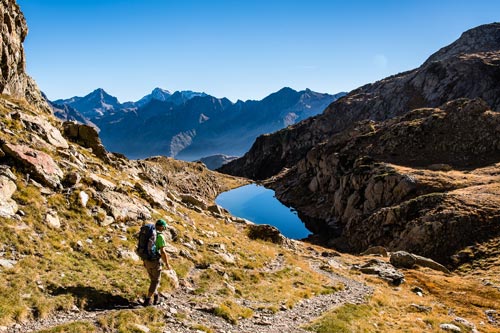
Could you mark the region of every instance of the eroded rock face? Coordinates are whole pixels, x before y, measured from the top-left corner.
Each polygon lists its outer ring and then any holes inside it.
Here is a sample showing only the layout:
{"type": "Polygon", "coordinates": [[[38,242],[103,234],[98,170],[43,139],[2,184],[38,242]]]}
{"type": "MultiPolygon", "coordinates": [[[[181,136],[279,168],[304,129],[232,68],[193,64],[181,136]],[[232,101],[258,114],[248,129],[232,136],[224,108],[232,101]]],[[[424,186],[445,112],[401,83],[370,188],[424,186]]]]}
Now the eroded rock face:
{"type": "Polygon", "coordinates": [[[46,112],[50,112],[50,108],[42,96],[36,84],[25,72],[25,58],[24,49],[22,44],[27,36],[28,28],[23,14],[15,1],[5,0],[0,0],[0,39],[1,43],[0,82],[0,93],[23,99],[37,106],[46,112]]]}

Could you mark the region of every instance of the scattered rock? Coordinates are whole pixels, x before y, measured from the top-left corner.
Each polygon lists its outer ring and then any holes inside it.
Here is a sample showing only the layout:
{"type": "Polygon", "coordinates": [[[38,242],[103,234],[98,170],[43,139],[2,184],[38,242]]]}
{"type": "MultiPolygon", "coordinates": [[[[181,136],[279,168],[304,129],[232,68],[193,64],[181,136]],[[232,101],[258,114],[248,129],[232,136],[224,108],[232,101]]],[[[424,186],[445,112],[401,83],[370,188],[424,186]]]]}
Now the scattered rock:
{"type": "Polygon", "coordinates": [[[399,285],[404,282],[404,274],[398,271],[395,267],[388,263],[378,259],[372,259],[358,269],[363,273],[377,275],[382,278],[389,281],[392,285],[399,285]]]}
{"type": "Polygon", "coordinates": [[[165,247],[165,251],[166,249],[167,253],[172,254],[179,254],[180,252],[181,251],[174,246],[168,243],[167,243],[165,247]]]}
{"type": "Polygon", "coordinates": [[[121,222],[143,220],[147,220],[151,219],[151,214],[149,210],[140,200],[133,196],[111,191],[104,191],[106,192],[97,193],[95,199],[102,204],[101,205],[116,221],[121,222]]]}
{"type": "Polygon", "coordinates": [[[75,172],[70,172],[66,174],[63,180],[63,183],[69,187],[77,185],[81,180],[81,177],[79,173],[75,172]]]}
{"type": "Polygon", "coordinates": [[[236,262],[236,258],[233,254],[227,253],[222,253],[218,255],[222,260],[224,262],[228,264],[235,264],[236,262]]]}
{"type": "Polygon", "coordinates": [[[14,267],[17,263],[17,261],[13,260],[4,259],[0,259],[0,267],[2,267],[6,269],[10,269],[14,267]]]}
{"type": "Polygon", "coordinates": [[[181,194],[181,198],[182,202],[190,204],[205,210],[207,209],[208,205],[205,201],[205,200],[197,196],[189,194],[181,194]]]}
{"type": "Polygon", "coordinates": [[[471,333],[479,333],[475,325],[475,324],[472,323],[464,318],[459,317],[455,317],[453,321],[464,326],[470,329],[471,331],[471,333]]]}
{"type": "Polygon", "coordinates": [[[271,242],[277,244],[284,244],[285,238],[276,227],[270,225],[262,224],[253,224],[248,226],[248,235],[250,239],[259,239],[271,242]]]}
{"type": "Polygon", "coordinates": [[[429,258],[427,258],[417,255],[413,255],[416,259],[416,263],[418,266],[430,268],[434,270],[440,271],[445,273],[450,275],[450,271],[444,266],[429,258]]]}
{"type": "Polygon", "coordinates": [[[171,201],[165,192],[154,187],[150,185],[145,182],[137,182],[134,187],[139,191],[142,195],[152,206],[161,207],[165,206],[167,202],[171,201]]]}
{"type": "Polygon", "coordinates": [[[410,304],[410,308],[418,312],[425,313],[430,313],[432,311],[432,307],[422,305],[414,304],[410,304]]]}
{"type": "Polygon", "coordinates": [[[452,324],[446,323],[440,325],[440,328],[443,330],[451,332],[461,332],[461,331],[460,327],[457,326],[452,324]]]}
{"type": "Polygon", "coordinates": [[[176,270],[171,269],[169,270],[164,270],[163,272],[168,279],[169,279],[171,284],[174,288],[178,288],[180,284],[179,283],[178,277],[175,271],[176,270]]]}
{"type": "Polygon", "coordinates": [[[392,253],[390,257],[390,261],[392,265],[398,268],[413,268],[416,264],[417,260],[415,256],[405,251],[398,251],[393,253],[392,253]]]}
{"type": "Polygon", "coordinates": [[[224,213],[224,209],[218,205],[215,204],[208,207],[207,210],[215,214],[222,215],[224,213]]]}
{"type": "Polygon", "coordinates": [[[147,326],[135,323],[134,325],[133,323],[133,327],[135,328],[134,332],[136,330],[141,333],[150,333],[150,329],[147,326]]]}
{"type": "Polygon", "coordinates": [[[84,191],[80,191],[78,196],[79,198],[79,202],[81,206],[85,208],[87,205],[89,199],[89,195],[84,191]]]}
{"type": "Polygon", "coordinates": [[[500,317],[497,312],[496,310],[488,309],[490,310],[485,310],[485,313],[488,319],[488,321],[490,324],[494,324],[494,325],[498,324],[500,317]]]}
{"type": "Polygon", "coordinates": [[[15,182],[16,178],[8,168],[1,168],[0,171],[0,217],[12,217],[18,211],[18,207],[16,202],[11,198],[17,189],[15,182]]]}
{"type": "Polygon", "coordinates": [[[59,229],[61,228],[61,224],[60,220],[56,211],[50,211],[46,213],[45,221],[48,226],[54,229],[59,229]]]}
{"type": "Polygon", "coordinates": [[[410,290],[419,296],[422,297],[424,293],[424,291],[419,287],[415,287],[410,290]]]}
{"type": "Polygon", "coordinates": [[[24,125],[26,130],[37,134],[54,147],[66,149],[70,147],[67,142],[62,135],[60,131],[42,117],[33,116],[23,112],[17,112],[11,116],[14,118],[21,120],[24,125]]]}
{"type": "Polygon", "coordinates": [[[141,260],[139,256],[133,251],[127,250],[120,250],[119,252],[119,256],[124,259],[129,259],[133,261],[137,262],[141,260]]]}

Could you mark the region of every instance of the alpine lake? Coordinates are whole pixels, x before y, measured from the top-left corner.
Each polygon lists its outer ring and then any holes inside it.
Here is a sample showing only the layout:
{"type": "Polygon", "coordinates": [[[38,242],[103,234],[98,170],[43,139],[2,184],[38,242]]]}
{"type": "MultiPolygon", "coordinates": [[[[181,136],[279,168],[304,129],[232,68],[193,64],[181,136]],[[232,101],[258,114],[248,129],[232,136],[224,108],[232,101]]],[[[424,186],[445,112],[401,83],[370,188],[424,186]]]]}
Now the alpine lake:
{"type": "Polygon", "coordinates": [[[288,238],[293,239],[303,239],[312,233],[307,229],[294,210],[287,207],[280,202],[274,195],[274,191],[259,185],[251,184],[221,193],[216,199],[216,203],[229,211],[232,215],[246,219],[257,224],[266,224],[274,226],[279,229],[282,234],[288,238]]]}

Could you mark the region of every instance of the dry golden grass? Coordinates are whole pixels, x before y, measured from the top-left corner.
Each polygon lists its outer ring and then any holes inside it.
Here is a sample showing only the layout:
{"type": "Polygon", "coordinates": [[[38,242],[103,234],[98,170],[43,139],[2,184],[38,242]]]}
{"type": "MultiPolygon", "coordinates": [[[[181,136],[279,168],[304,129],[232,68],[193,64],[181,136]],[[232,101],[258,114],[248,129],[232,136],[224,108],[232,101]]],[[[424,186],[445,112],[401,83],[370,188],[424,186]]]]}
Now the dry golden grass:
{"type": "MultiPolygon", "coordinates": [[[[324,315],[306,327],[315,332],[442,332],[440,324],[451,323],[461,328],[463,332],[472,332],[470,328],[454,321],[455,316],[464,318],[475,325],[480,332],[493,333],[500,333],[500,326],[496,326],[489,323],[485,314],[484,310],[494,310],[500,313],[500,291],[490,286],[485,286],[477,277],[469,276],[462,276],[454,274],[450,276],[428,269],[421,268],[404,271],[406,282],[398,287],[391,286],[385,281],[375,276],[361,274],[356,271],[350,272],[350,276],[373,287],[374,293],[367,303],[362,305],[346,305],[324,315]],[[420,287],[424,292],[422,298],[411,290],[415,287],[420,287]],[[430,312],[421,312],[412,304],[430,308],[430,312]]],[[[343,255],[341,259],[348,263],[354,263],[359,264],[367,261],[369,257],[359,257],[347,255],[343,255]]]]}

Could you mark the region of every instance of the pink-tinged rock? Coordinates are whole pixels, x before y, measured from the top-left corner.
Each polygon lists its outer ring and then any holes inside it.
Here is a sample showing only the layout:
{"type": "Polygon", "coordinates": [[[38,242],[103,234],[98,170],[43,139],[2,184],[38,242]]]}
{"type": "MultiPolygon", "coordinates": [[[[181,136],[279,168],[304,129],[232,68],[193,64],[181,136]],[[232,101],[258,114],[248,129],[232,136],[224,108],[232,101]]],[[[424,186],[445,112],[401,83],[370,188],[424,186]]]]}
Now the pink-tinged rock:
{"type": "Polygon", "coordinates": [[[43,184],[52,188],[56,188],[60,187],[60,182],[63,175],[62,171],[54,161],[51,156],[41,151],[35,150],[27,146],[8,144],[4,144],[2,148],[4,152],[25,167],[25,172],[29,172],[32,177],[43,184]]]}

